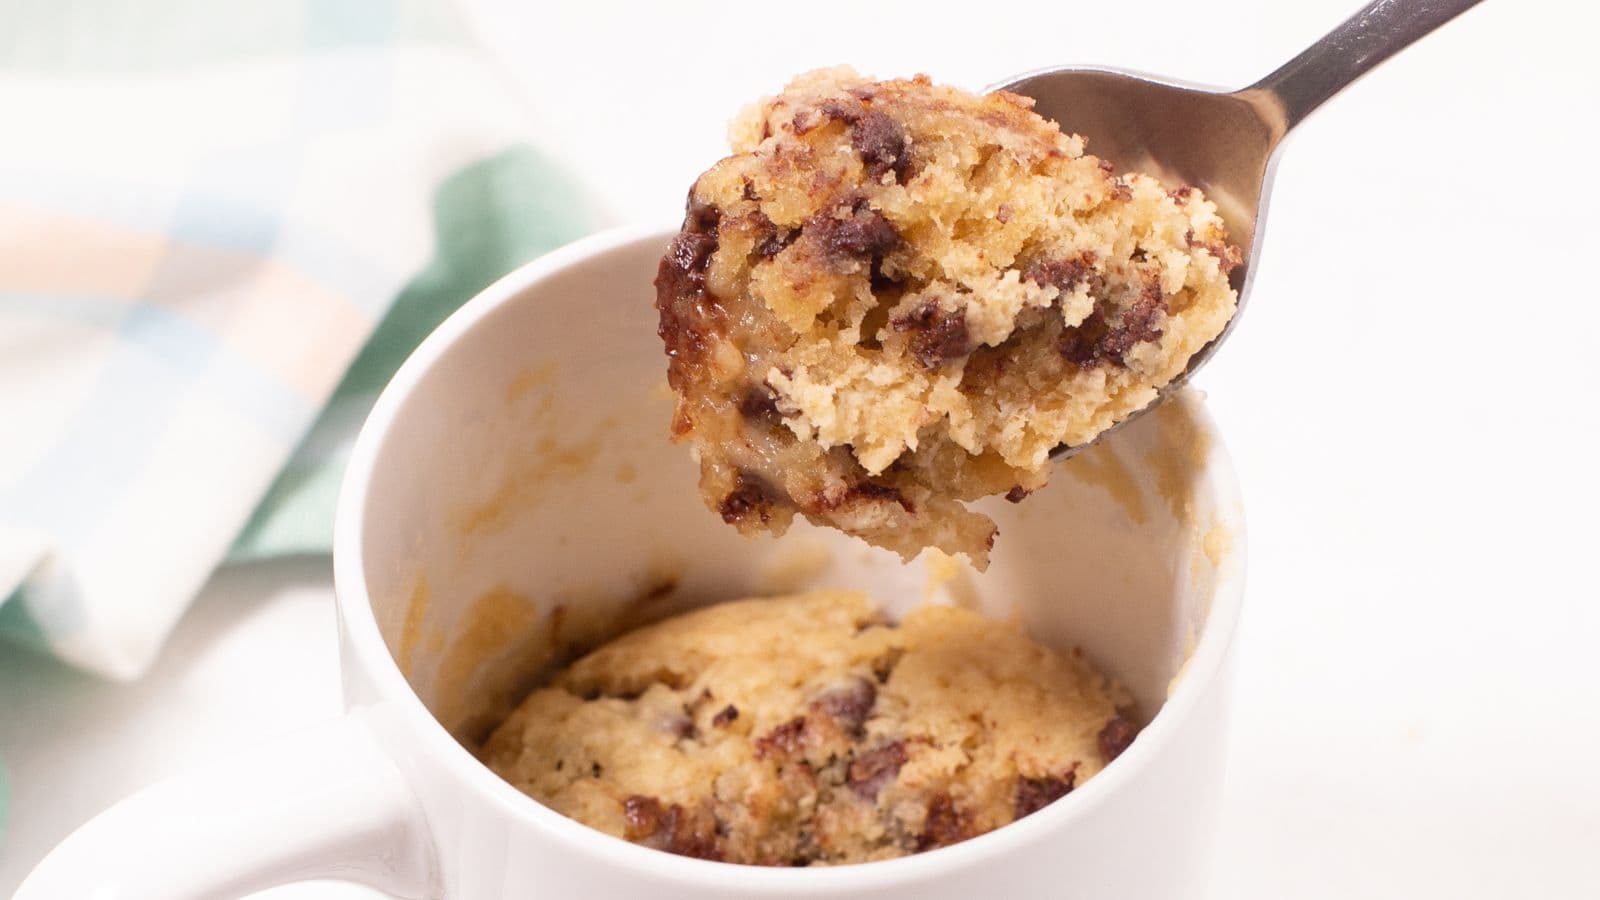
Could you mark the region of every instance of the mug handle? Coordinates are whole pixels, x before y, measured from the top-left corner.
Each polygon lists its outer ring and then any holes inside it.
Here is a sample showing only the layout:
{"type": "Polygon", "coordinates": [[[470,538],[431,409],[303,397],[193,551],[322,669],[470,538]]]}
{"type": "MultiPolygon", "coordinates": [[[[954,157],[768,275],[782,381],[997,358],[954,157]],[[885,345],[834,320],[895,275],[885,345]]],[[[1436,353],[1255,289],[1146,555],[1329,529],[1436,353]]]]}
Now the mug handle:
{"type": "Polygon", "coordinates": [[[250,892],[298,881],[327,878],[361,883],[406,899],[438,895],[434,847],[412,792],[359,713],[353,713],[267,743],[139,791],[90,820],[57,846],[24,881],[13,900],[232,900],[250,892]]]}

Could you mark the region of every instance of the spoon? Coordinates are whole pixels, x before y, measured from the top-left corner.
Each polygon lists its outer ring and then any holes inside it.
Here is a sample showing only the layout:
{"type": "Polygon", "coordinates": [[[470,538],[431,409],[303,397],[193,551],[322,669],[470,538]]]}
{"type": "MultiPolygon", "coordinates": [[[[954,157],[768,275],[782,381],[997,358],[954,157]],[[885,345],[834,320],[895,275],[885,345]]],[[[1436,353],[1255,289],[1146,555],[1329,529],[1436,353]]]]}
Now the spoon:
{"type": "Polygon", "coordinates": [[[1223,331],[1191,358],[1184,372],[1161,389],[1155,400],[1086,443],[1055,448],[1052,459],[1066,459],[1141,416],[1178,390],[1211,357],[1237,324],[1256,270],[1271,183],[1283,141],[1298,124],[1330,98],[1387,59],[1481,1],[1477,0],[1375,0],[1294,58],[1251,86],[1229,92],[1112,68],[1064,67],[1032,72],[992,87],[1032,98],[1037,112],[1087,139],[1090,151],[1126,170],[1147,172],[1169,182],[1196,185],[1215,203],[1233,241],[1244,250],[1243,262],[1229,276],[1238,296],[1238,309],[1223,331]]]}

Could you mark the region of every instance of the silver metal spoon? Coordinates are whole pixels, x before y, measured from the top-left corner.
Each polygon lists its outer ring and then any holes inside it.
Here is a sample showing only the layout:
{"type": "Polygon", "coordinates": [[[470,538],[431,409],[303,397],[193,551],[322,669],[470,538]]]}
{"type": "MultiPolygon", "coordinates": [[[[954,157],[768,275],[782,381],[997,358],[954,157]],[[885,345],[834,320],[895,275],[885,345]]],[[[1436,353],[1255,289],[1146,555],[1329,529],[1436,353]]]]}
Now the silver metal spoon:
{"type": "MultiPolygon", "coordinates": [[[[1238,310],[1223,332],[1192,357],[1185,371],[1162,389],[1155,401],[1101,434],[1096,441],[1141,416],[1184,385],[1231,333],[1245,305],[1261,246],[1270,188],[1281,146],[1291,130],[1323,103],[1388,58],[1480,2],[1476,0],[1375,0],[1293,59],[1251,86],[1231,92],[1110,68],[1065,67],[1033,72],[992,87],[1034,98],[1037,112],[1087,139],[1090,152],[1124,170],[1149,172],[1172,184],[1185,183],[1199,187],[1216,203],[1233,241],[1244,250],[1243,262],[1229,276],[1238,294],[1238,310]]],[[[1059,461],[1091,445],[1058,447],[1051,456],[1059,461]]]]}

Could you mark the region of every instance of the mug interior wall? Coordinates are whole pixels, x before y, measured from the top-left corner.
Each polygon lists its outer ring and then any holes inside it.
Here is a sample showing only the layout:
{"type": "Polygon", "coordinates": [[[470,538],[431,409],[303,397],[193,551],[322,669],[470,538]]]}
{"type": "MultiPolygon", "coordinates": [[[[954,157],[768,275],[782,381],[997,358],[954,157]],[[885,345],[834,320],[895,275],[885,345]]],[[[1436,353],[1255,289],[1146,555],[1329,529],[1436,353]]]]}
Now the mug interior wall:
{"type": "Polygon", "coordinates": [[[973,604],[990,616],[1015,617],[1034,637],[1060,647],[1077,646],[1134,692],[1142,719],[1157,712],[1203,621],[1227,537],[1206,462],[1209,430],[1194,396],[1184,396],[1057,469],[1050,485],[1019,504],[985,502],[1001,531],[988,573],[926,555],[913,564],[833,532],[798,524],[783,539],[743,538],[701,504],[689,451],[666,438],[671,409],[650,286],[664,237],[631,243],[551,274],[482,319],[430,369],[398,412],[374,466],[362,552],[368,587],[384,639],[418,696],[451,732],[470,745],[485,733],[549,666],[627,628],[701,603],[821,586],[861,587],[895,613],[927,600],[973,604]]]}

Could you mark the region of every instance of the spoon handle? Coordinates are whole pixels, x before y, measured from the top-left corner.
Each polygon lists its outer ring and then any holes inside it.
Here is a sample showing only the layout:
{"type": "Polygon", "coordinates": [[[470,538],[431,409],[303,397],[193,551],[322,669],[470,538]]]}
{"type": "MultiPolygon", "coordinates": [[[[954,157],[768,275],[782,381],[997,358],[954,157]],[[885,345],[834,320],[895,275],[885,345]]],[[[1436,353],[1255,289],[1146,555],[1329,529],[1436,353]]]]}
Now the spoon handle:
{"type": "Polygon", "coordinates": [[[1282,104],[1284,131],[1292,129],[1321,104],[1390,57],[1472,7],[1482,0],[1375,0],[1311,46],[1245,91],[1267,92],[1282,104]]]}

